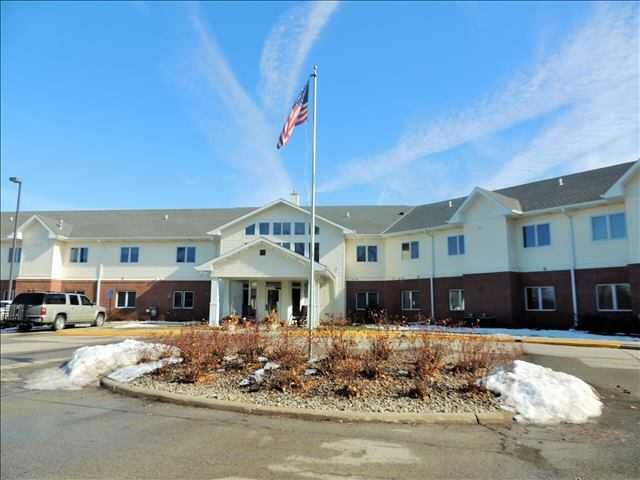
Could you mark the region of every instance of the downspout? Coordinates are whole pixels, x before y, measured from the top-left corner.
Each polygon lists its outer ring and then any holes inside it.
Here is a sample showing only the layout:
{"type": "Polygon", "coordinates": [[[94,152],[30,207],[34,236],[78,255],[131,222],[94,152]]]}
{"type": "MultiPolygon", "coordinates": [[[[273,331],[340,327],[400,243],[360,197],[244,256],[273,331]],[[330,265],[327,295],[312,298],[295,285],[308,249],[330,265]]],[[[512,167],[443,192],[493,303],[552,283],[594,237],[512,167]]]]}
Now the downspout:
{"type": "Polygon", "coordinates": [[[424,232],[430,237],[431,241],[431,263],[430,286],[430,298],[431,318],[431,322],[435,322],[435,302],[434,297],[435,291],[434,287],[435,267],[435,243],[434,236],[430,232],[426,231],[424,232]]]}
{"type": "Polygon", "coordinates": [[[103,273],[103,264],[99,264],[98,269],[96,288],[96,299],[95,304],[100,307],[101,293],[101,285],[103,273]]]}
{"type": "Polygon", "coordinates": [[[575,238],[573,216],[569,215],[564,208],[563,212],[569,221],[570,231],[571,264],[570,272],[571,282],[573,317],[573,329],[578,328],[578,316],[579,318],[578,310],[576,286],[576,280],[575,273],[576,265],[575,242],[575,238]]]}

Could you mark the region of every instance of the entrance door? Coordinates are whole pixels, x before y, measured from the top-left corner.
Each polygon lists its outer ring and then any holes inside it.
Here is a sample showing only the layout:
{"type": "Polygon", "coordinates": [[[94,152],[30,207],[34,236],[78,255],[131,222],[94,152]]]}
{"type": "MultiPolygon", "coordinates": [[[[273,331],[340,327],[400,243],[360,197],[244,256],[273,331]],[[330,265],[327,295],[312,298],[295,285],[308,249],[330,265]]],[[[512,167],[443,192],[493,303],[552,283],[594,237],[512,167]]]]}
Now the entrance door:
{"type": "Polygon", "coordinates": [[[267,314],[274,311],[278,314],[278,309],[280,288],[280,284],[271,283],[267,283],[267,302],[266,306],[267,314]]]}

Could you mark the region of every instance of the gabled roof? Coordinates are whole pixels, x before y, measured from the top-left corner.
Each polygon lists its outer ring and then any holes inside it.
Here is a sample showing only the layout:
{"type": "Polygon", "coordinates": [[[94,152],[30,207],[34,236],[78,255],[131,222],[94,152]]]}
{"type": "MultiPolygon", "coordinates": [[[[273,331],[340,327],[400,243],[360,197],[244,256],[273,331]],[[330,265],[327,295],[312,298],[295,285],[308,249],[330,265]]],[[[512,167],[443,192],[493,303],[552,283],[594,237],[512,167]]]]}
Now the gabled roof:
{"type": "Polygon", "coordinates": [[[501,212],[505,214],[518,213],[522,213],[522,208],[519,201],[510,197],[478,187],[476,187],[472,192],[462,203],[448,221],[448,223],[458,223],[462,221],[462,216],[465,210],[470,207],[476,198],[481,197],[488,199],[492,203],[499,208],[501,212]]]}
{"type": "MultiPolygon", "coordinates": [[[[207,233],[217,235],[221,234],[221,231],[232,225],[236,224],[264,211],[265,211],[278,205],[284,205],[306,214],[310,215],[310,211],[288,201],[283,199],[278,199],[261,207],[251,211],[222,225],[207,233]]],[[[316,209],[316,218],[326,222],[341,230],[345,233],[350,233],[351,229],[325,218],[318,213],[318,209],[316,209]]]]}
{"type": "Polygon", "coordinates": [[[624,187],[628,182],[636,173],[640,172],[640,159],[633,164],[633,166],[626,171],[602,196],[605,198],[612,198],[619,197],[624,195],[624,187]]]}
{"type": "MultiPolygon", "coordinates": [[[[262,245],[272,248],[295,261],[306,265],[310,265],[310,259],[307,257],[294,252],[279,245],[263,237],[259,237],[236,248],[229,251],[224,254],[195,267],[196,270],[201,271],[210,271],[215,265],[229,260],[243,252],[255,246],[262,245]]],[[[318,262],[314,262],[316,266],[316,271],[321,273],[324,272],[333,278],[334,277],[331,271],[323,264],[318,262]]]]}

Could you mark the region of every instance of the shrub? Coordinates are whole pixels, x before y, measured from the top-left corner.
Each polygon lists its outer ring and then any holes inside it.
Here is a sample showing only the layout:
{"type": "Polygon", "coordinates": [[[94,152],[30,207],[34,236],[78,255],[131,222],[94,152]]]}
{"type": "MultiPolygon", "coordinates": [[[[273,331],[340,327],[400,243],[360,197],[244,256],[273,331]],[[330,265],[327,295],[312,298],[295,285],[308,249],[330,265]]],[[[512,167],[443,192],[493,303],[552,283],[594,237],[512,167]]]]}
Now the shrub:
{"type": "Polygon", "coordinates": [[[429,388],[434,379],[439,376],[446,363],[446,352],[442,344],[435,343],[423,338],[413,343],[411,347],[411,354],[413,363],[412,376],[414,380],[414,388],[409,392],[411,396],[423,399],[427,397],[429,388]]]}
{"type": "Polygon", "coordinates": [[[266,339],[257,326],[255,327],[245,329],[232,335],[232,341],[235,352],[239,355],[243,356],[247,361],[252,362],[257,361],[257,358],[265,353],[267,347],[267,343],[266,339]]]}
{"type": "Polygon", "coordinates": [[[380,362],[382,361],[376,357],[372,352],[368,352],[362,356],[361,365],[361,375],[366,378],[371,380],[382,377],[384,374],[384,369],[380,362]]]}
{"type": "Polygon", "coordinates": [[[306,358],[306,352],[304,347],[291,336],[288,330],[283,330],[281,334],[270,344],[266,355],[272,360],[280,364],[282,368],[292,369],[300,367],[305,364],[306,358]]]}
{"type": "Polygon", "coordinates": [[[393,351],[391,344],[391,340],[389,334],[386,332],[381,332],[372,339],[370,343],[369,352],[374,360],[380,361],[384,361],[389,359],[393,351]]]}
{"type": "Polygon", "coordinates": [[[345,333],[345,331],[335,328],[328,328],[326,337],[324,339],[326,359],[331,363],[352,358],[356,355],[356,349],[357,345],[356,341],[345,333]]]}
{"type": "Polygon", "coordinates": [[[282,392],[301,391],[305,391],[305,383],[303,377],[300,373],[300,368],[295,368],[291,369],[280,369],[275,371],[268,380],[268,388],[282,392]]]}

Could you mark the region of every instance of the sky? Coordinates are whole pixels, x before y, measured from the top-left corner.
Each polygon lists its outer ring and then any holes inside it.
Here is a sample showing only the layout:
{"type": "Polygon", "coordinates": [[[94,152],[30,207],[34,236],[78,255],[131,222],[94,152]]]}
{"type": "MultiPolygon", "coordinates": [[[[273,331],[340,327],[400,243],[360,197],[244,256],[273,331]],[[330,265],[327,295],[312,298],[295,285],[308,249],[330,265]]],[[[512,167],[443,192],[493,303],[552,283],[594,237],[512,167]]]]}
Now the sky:
{"type": "Polygon", "coordinates": [[[361,204],[422,204],[468,194],[476,185],[492,189],[638,159],[640,155],[640,20],[638,3],[325,2],[207,2],[203,3],[137,2],[1,2],[0,149],[2,211],[15,209],[16,187],[7,177],[23,177],[23,210],[153,208],[198,208],[260,205],[298,190],[306,202],[310,193],[311,121],[299,126],[283,151],[275,148],[285,117],[314,65],[318,65],[318,203],[328,205],[361,204]]]}

